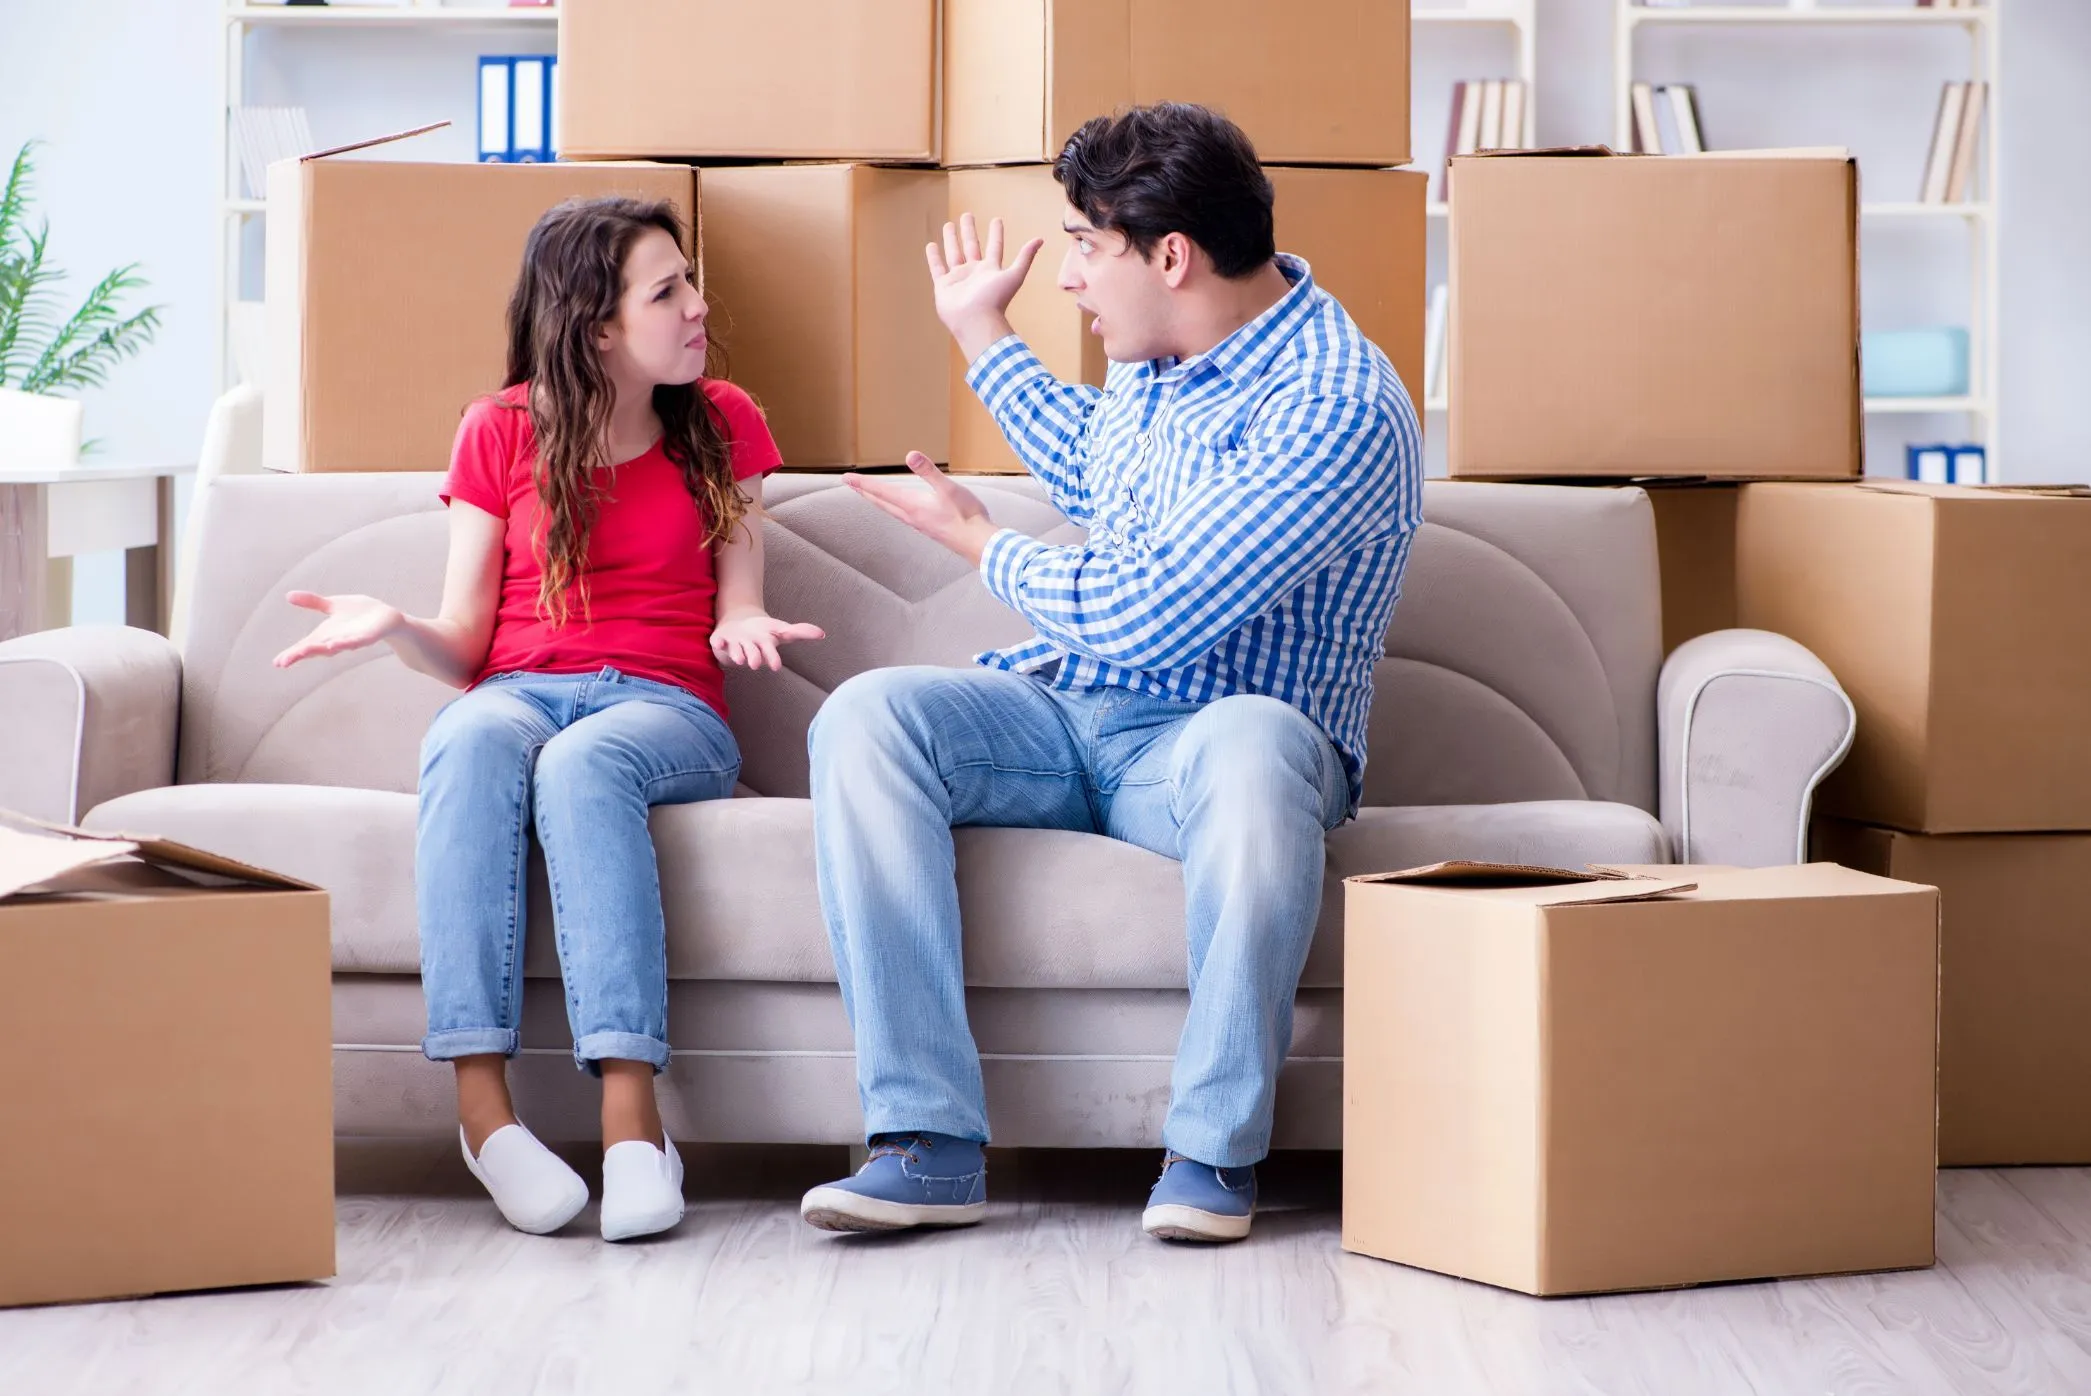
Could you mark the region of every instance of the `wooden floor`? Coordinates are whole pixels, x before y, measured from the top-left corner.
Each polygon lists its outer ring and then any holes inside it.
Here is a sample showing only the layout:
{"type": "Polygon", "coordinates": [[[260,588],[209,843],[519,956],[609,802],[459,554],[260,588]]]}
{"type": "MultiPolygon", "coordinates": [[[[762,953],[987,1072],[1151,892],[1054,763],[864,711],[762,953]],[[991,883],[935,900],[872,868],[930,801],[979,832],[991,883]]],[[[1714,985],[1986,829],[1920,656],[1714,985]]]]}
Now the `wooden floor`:
{"type": "Polygon", "coordinates": [[[1336,1169],[1328,1156],[1281,1159],[1266,1172],[1268,1205],[1249,1243],[1214,1251],[1162,1246],[1139,1235],[1136,1211],[1157,1160],[1144,1154],[993,1156],[996,1201],[986,1226],[952,1235],[838,1239],[802,1227],[791,1204],[801,1189],[841,1168],[840,1150],[691,1151],[693,1207],[681,1230],[665,1240],[611,1248],[580,1223],[560,1238],[531,1238],[507,1230],[448,1156],[416,1147],[344,1147],[338,1280],[319,1285],[0,1313],[0,1392],[8,1396],[345,1393],[523,1396],[527,1393],[983,1393],[1371,1393],[1716,1396],[1723,1394],[2091,1393],[2091,1170],[1952,1171],[1940,1179],[1940,1267],[1928,1272],[1545,1302],[1349,1255],[1337,1247],[1336,1169]]]}

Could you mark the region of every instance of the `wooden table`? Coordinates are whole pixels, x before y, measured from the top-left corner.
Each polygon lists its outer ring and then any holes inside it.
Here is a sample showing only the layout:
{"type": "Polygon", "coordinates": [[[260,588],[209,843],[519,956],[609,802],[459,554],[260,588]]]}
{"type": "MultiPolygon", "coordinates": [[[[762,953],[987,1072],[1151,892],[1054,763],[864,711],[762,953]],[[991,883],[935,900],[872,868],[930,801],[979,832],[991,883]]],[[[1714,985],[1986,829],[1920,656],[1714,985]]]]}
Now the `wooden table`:
{"type": "Polygon", "coordinates": [[[171,616],[174,487],[177,477],[194,471],[193,463],[117,464],[84,463],[72,467],[28,470],[0,467],[0,639],[70,623],[72,557],[117,548],[126,552],[126,624],[166,633],[171,616]]]}

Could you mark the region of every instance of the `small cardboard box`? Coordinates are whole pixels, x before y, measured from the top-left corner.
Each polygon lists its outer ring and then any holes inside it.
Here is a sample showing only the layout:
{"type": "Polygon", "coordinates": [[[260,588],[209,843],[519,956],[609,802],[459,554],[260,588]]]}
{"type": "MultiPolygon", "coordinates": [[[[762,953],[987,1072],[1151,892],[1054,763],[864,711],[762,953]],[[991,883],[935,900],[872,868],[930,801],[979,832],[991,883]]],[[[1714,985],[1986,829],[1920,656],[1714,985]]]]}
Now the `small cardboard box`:
{"type": "Polygon", "coordinates": [[[561,159],[670,158],[826,159],[934,163],[938,154],[938,0],[801,0],[766,5],[739,0],[570,0],[560,10],[554,140],[561,159]]]}
{"type": "MultiPolygon", "coordinates": [[[[1341,302],[1365,335],[1386,353],[1412,396],[1423,377],[1427,176],[1414,171],[1267,168],[1275,189],[1274,226],[1277,248],[1307,260],[1318,285],[1341,302]]],[[[983,227],[992,216],[1004,218],[1007,245],[1012,251],[1034,236],[1047,243],[1009,310],[1010,323],[1058,378],[1101,385],[1107,368],[1101,344],[1069,293],[1057,287],[1058,268],[1069,244],[1062,221],[1069,204],[1049,168],[1030,166],[954,171],[949,174],[950,217],[972,211],[983,227]]],[[[950,349],[951,467],[960,473],[1022,473],[1022,466],[965,381],[967,363],[954,344],[950,349]]]]}
{"type": "Polygon", "coordinates": [[[944,173],[846,164],[707,167],[702,177],[708,292],[732,377],[761,403],[784,459],[794,470],[898,465],[915,449],[942,463],[949,458],[948,336],[936,316],[924,247],[940,237],[945,217],[944,173]]]}
{"type": "Polygon", "coordinates": [[[1707,633],[1737,626],[1736,579],[1736,523],[1741,486],[1733,483],[1696,483],[1649,481],[1646,489],[1654,509],[1660,564],[1664,654],[1668,654],[1685,641],[1707,633]]]}
{"type": "Polygon", "coordinates": [[[1858,722],[1854,749],[1818,794],[1817,810],[1844,818],[1926,833],[2091,831],[2091,536],[2091,491],[2078,487],[1957,487],[1873,479],[1852,486],[1751,485],[1743,491],[1737,523],[1738,622],[1788,635],[1813,651],[1836,675],[1856,706],[1858,722]]]}
{"type": "Polygon", "coordinates": [[[1458,864],[1350,880],[1346,890],[1343,1246],[1349,1250],[1539,1295],[1642,1289],[1719,1281],[1929,1266],[1933,1261],[1938,893],[1826,864],[1753,870],[1647,869],[1661,877],[1458,864]]]}
{"type": "Polygon", "coordinates": [[[1409,0],[1296,0],[1279,16],[1260,0],[945,0],[943,161],[952,166],[1051,162],[1081,123],[1127,106],[1170,100],[1216,107],[1243,128],[1265,163],[1385,168],[1410,163],[1409,0]]]}
{"type": "Polygon", "coordinates": [[[1937,886],[1942,894],[1939,1153],[1941,1166],[2091,1165],[2091,896],[2091,834],[1918,836],[1834,819],[1814,826],[1814,855],[1879,875],[1937,886]]]}
{"type": "Polygon", "coordinates": [[[308,472],[446,471],[461,415],[473,397],[500,389],[506,365],[506,308],[519,272],[526,235],[548,209],[571,198],[622,195],[671,201],[687,225],[695,225],[696,175],[689,167],[639,164],[459,164],[342,158],[357,145],[270,166],[265,268],[269,353],[263,420],[263,462],[272,470],[308,472]]]}
{"type": "Polygon", "coordinates": [[[1741,152],[1658,158],[1623,156],[1597,149],[1459,157],[1453,161],[1449,269],[1451,293],[1448,468],[1453,477],[1504,479],[1679,476],[1727,479],[1848,478],[1861,474],[1856,164],[1841,151],[1741,152]]]}
{"type": "Polygon", "coordinates": [[[307,885],[162,840],[95,834],[8,817],[0,833],[0,1050],[11,1063],[0,1101],[0,1305],[34,1304],[325,1278],[335,1273],[328,896],[307,885]]]}

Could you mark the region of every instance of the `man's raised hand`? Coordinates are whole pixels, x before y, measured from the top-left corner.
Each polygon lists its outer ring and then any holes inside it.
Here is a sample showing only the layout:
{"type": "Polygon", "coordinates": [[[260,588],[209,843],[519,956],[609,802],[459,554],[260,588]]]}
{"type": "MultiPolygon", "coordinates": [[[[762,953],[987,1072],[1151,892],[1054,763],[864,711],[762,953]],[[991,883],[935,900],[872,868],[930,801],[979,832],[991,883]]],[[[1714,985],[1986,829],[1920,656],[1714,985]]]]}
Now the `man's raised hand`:
{"type": "Polygon", "coordinates": [[[936,312],[969,360],[1010,331],[1005,312],[1023,282],[1044,240],[1035,238],[1022,246],[1008,266],[1004,266],[1004,228],[1001,218],[991,218],[983,247],[974,214],[963,213],[957,223],[944,224],[942,245],[927,243],[925,251],[933,282],[936,312]]]}

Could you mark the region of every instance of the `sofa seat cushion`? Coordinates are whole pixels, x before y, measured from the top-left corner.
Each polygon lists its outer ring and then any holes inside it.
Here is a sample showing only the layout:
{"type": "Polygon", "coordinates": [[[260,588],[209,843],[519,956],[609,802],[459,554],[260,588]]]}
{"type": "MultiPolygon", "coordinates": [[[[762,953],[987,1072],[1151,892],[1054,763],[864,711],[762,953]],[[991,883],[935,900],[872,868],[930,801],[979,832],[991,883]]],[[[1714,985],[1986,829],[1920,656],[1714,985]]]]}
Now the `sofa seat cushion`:
{"type": "MultiPolygon", "coordinates": [[[[1174,861],[1101,836],[1048,830],[962,829],[956,838],[968,984],[984,988],[1178,989],[1185,981],[1182,873],[1174,861]]],[[[413,894],[414,797],[339,787],[207,784],[161,788],[112,800],[89,813],[88,827],[159,834],[312,882],[333,893],[334,967],[341,972],[416,974],[420,963],[413,894]]],[[[809,801],[757,798],[657,807],[652,818],[668,927],[670,975],[677,979],[831,983],[835,975],[817,897],[809,801]]],[[[1564,801],[1468,806],[1370,808],[1328,838],[1329,880],[1304,986],[1322,988],[1341,985],[1342,878],[1456,857],[1556,864],[1666,862],[1668,845],[1657,821],[1636,807],[1600,802],[1564,801]]],[[[542,861],[533,854],[526,973],[557,977],[542,861]]]]}

